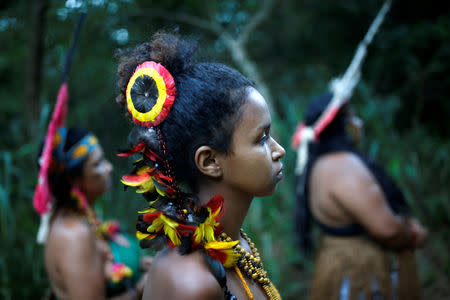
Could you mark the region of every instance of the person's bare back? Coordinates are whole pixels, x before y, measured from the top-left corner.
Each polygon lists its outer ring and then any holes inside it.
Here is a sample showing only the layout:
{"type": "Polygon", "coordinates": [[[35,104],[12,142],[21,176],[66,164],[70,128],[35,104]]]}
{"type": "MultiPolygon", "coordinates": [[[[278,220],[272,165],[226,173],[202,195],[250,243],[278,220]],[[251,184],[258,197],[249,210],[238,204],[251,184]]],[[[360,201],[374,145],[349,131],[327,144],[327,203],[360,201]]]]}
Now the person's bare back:
{"type": "Polygon", "coordinates": [[[62,216],[60,213],[53,221],[45,248],[45,262],[47,270],[55,295],[60,299],[96,299],[100,298],[96,291],[104,291],[105,286],[104,281],[105,277],[102,269],[104,258],[94,233],[88,224],[75,217],[69,216],[62,216]],[[95,287],[91,289],[85,289],[86,282],[95,287]]]}

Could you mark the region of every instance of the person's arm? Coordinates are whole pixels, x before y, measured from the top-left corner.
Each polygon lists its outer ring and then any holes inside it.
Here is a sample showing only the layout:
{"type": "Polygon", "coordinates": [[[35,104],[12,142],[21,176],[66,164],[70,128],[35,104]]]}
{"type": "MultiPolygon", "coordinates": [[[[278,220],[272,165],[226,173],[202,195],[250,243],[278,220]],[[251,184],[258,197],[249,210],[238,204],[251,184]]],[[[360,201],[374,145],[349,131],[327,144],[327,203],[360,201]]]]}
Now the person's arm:
{"type": "Polygon", "coordinates": [[[419,245],[418,242],[424,240],[424,233],[419,230],[415,223],[411,223],[408,219],[399,215],[395,215],[389,206],[380,187],[370,172],[360,160],[355,155],[340,155],[334,169],[336,173],[335,180],[333,184],[332,195],[341,208],[353,218],[356,223],[360,224],[367,230],[368,234],[384,245],[391,248],[413,248],[419,245]]]}
{"type": "Polygon", "coordinates": [[[110,298],[107,299],[110,300],[138,300],[142,299],[144,288],[147,281],[147,273],[146,273],[142,275],[140,279],[135,286],[135,287],[117,296],[110,298]]]}

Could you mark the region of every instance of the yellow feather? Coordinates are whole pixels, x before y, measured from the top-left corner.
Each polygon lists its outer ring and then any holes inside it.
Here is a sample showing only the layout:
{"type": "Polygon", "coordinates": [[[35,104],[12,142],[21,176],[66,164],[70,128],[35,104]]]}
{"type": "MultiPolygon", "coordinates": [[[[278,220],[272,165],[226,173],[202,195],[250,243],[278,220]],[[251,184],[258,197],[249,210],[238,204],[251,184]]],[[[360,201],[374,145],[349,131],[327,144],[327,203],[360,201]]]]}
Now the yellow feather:
{"type": "Polygon", "coordinates": [[[204,244],[206,245],[203,247],[208,250],[208,249],[221,250],[231,249],[239,243],[239,241],[224,242],[220,241],[215,241],[204,244]]]}
{"type": "Polygon", "coordinates": [[[152,208],[147,208],[147,209],[140,211],[137,212],[139,213],[152,213],[157,211],[156,209],[152,208]]]}
{"type": "MultiPolygon", "coordinates": [[[[149,238],[147,237],[151,236],[150,234],[146,234],[139,231],[137,231],[136,234],[136,236],[139,240],[149,238]]],[[[151,237],[152,240],[155,237],[151,237]]]]}
{"type": "Polygon", "coordinates": [[[147,232],[151,233],[155,232],[159,232],[162,228],[164,224],[163,220],[161,220],[161,217],[163,217],[163,215],[161,215],[153,221],[151,225],[147,228],[147,232]]]}
{"type": "Polygon", "coordinates": [[[238,259],[240,255],[238,252],[233,249],[233,247],[239,243],[239,241],[226,242],[218,241],[214,241],[212,242],[206,243],[204,247],[206,250],[211,249],[213,249],[217,251],[222,252],[226,254],[226,261],[222,265],[226,268],[231,267],[236,264],[236,262],[238,259]]]}
{"type": "Polygon", "coordinates": [[[164,224],[164,232],[168,235],[174,245],[180,245],[181,243],[180,239],[179,238],[179,234],[176,229],[178,227],[178,223],[167,217],[163,215],[161,215],[161,219],[163,220],[164,224]]]}
{"type": "Polygon", "coordinates": [[[121,182],[125,185],[134,187],[138,186],[142,184],[142,182],[129,182],[122,179],[121,178],[121,182]]]}
{"type": "Polygon", "coordinates": [[[148,180],[139,186],[139,188],[135,191],[138,193],[144,193],[152,191],[154,191],[155,187],[155,186],[152,180],[150,179],[148,180]]]}
{"type": "Polygon", "coordinates": [[[166,196],[166,194],[162,191],[159,189],[158,188],[155,184],[155,188],[158,194],[162,196],[166,196]]]}
{"type": "Polygon", "coordinates": [[[138,175],[140,175],[147,172],[150,168],[149,166],[143,166],[139,168],[136,173],[138,175]]]}

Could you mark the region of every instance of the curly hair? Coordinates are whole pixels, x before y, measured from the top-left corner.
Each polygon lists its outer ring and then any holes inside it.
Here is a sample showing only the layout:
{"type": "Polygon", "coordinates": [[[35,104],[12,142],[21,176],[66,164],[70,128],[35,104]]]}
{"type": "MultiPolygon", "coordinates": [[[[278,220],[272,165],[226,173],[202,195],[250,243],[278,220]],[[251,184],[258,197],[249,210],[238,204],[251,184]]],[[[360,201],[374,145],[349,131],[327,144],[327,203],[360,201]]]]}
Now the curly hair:
{"type": "MultiPolygon", "coordinates": [[[[117,82],[120,92],[115,101],[125,107],[127,83],[138,65],[146,61],[154,61],[163,65],[174,78],[177,94],[170,113],[160,127],[167,150],[165,155],[148,134],[148,131],[137,125],[130,136],[130,142],[134,143],[137,139],[143,141],[154,151],[164,156],[173,170],[176,180],[185,184],[193,191],[198,190],[198,182],[201,175],[194,163],[195,151],[202,145],[207,145],[223,153],[229,154],[232,134],[241,114],[240,109],[245,101],[248,87],[253,87],[255,84],[236,70],[223,64],[210,62],[206,63],[193,63],[193,55],[197,47],[196,43],[183,39],[179,35],[165,32],[156,32],[150,41],[137,46],[133,49],[122,50],[118,52],[119,61],[118,72],[119,77],[117,82]]],[[[140,104],[145,108],[153,104],[144,102],[140,104]]]]}
{"type": "MultiPolygon", "coordinates": [[[[133,49],[119,51],[118,84],[120,92],[115,101],[125,107],[128,82],[139,65],[149,61],[161,64],[172,75],[176,89],[175,99],[169,113],[162,123],[149,128],[136,124],[129,134],[129,141],[134,149],[140,145],[145,145],[145,151],[153,152],[158,157],[157,162],[145,156],[135,162],[135,171],[148,168],[159,174],[160,178],[170,178],[169,190],[176,192],[171,196],[162,196],[160,191],[144,192],[144,196],[149,202],[151,209],[159,211],[176,222],[196,228],[207,219],[208,213],[206,207],[198,207],[198,199],[196,195],[202,175],[195,163],[195,153],[199,147],[205,145],[227,155],[231,153],[231,143],[233,132],[242,115],[241,109],[245,102],[250,88],[255,84],[236,70],[221,63],[207,62],[194,63],[193,56],[197,47],[195,43],[182,38],[174,33],[159,32],[154,34],[150,42],[139,45],[133,49]]],[[[137,86],[134,92],[133,104],[138,111],[147,111],[155,104],[155,100],[147,95],[153,94],[155,86],[148,82],[137,86]]],[[[141,240],[141,247],[145,248],[149,247],[158,248],[168,242],[166,234],[161,233],[155,238],[141,240]]],[[[192,242],[190,237],[183,236],[179,248],[181,254],[191,252],[192,242]]],[[[136,229],[145,235],[149,226],[141,213],[136,224],[136,229]]],[[[125,112],[130,117],[131,113],[125,112]]]]}

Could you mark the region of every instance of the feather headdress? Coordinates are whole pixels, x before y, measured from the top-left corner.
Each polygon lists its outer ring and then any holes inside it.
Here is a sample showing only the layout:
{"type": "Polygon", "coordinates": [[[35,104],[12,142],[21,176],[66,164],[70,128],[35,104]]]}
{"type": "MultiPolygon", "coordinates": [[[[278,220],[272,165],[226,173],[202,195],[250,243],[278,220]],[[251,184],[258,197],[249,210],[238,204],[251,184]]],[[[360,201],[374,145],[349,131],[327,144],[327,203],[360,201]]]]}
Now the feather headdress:
{"type": "Polygon", "coordinates": [[[48,173],[51,160],[53,142],[57,129],[64,126],[67,110],[68,92],[67,81],[68,73],[70,69],[72,59],[77,42],[86,14],[81,14],[74,36],[74,41],[66,56],[64,69],[62,73],[62,83],[57,96],[57,101],[47,131],[44,141],[43,151],[39,161],[40,168],[38,176],[38,180],[33,199],[33,204],[35,209],[41,217],[41,223],[38,232],[37,239],[38,243],[44,243],[47,237],[49,221],[51,209],[51,193],[48,180],[48,173]]]}
{"type": "Polygon", "coordinates": [[[367,48],[380,26],[391,5],[391,0],[386,0],[370,27],[364,38],[359,44],[355,54],[349,66],[343,76],[332,79],[329,89],[332,94],[332,99],[319,117],[311,126],[306,126],[303,122],[298,126],[292,138],[292,147],[297,150],[297,162],[295,172],[298,175],[302,174],[305,168],[307,161],[309,143],[317,139],[320,134],[330,123],[335,117],[343,105],[348,102],[352,95],[353,91],[360,79],[362,65],[367,52],[367,48]]]}

